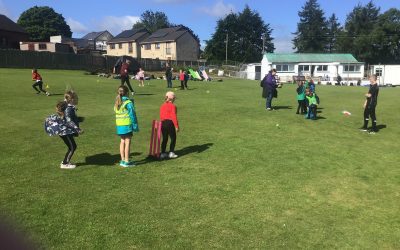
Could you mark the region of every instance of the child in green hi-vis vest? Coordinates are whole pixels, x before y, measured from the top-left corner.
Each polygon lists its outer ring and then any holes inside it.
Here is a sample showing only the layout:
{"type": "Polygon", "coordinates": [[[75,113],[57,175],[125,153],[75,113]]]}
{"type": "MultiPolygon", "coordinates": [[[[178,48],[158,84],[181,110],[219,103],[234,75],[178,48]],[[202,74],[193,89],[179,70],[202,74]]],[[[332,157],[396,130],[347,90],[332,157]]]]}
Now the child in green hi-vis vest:
{"type": "Polygon", "coordinates": [[[120,146],[120,153],[121,157],[120,166],[127,167],[134,166],[134,163],[129,160],[131,140],[133,133],[139,131],[135,109],[133,101],[128,98],[129,90],[127,86],[121,85],[118,89],[118,94],[116,98],[114,109],[116,116],[116,124],[117,134],[121,137],[120,146]]]}
{"type": "Polygon", "coordinates": [[[310,89],[306,89],[306,98],[308,110],[308,112],[306,116],[306,119],[310,119],[315,120],[317,119],[317,110],[318,102],[316,96],[310,89]]]}

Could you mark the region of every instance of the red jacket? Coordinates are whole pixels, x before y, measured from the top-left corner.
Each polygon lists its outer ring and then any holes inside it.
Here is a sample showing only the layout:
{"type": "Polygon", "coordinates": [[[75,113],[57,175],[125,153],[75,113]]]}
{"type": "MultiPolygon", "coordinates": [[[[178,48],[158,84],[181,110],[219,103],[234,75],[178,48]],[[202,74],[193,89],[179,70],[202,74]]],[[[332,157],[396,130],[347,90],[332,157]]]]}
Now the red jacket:
{"type": "Polygon", "coordinates": [[[129,65],[126,63],[122,63],[120,71],[120,75],[125,77],[128,76],[129,65]]]}
{"type": "Polygon", "coordinates": [[[177,109],[175,105],[173,103],[169,102],[165,102],[165,103],[161,105],[160,110],[160,120],[162,121],[167,120],[171,120],[176,128],[179,128],[179,126],[177,118],[177,109]]]}
{"type": "Polygon", "coordinates": [[[32,73],[32,79],[37,81],[41,81],[42,79],[42,78],[39,73],[32,73]]]}

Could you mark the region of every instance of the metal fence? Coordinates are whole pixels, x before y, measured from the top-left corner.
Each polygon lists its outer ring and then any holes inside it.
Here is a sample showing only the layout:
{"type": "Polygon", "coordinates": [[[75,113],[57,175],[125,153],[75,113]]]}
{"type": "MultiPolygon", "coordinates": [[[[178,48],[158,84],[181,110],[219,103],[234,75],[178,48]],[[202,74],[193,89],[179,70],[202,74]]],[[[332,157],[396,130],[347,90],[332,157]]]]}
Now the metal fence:
{"type": "MultiPolygon", "coordinates": [[[[113,56],[94,55],[88,54],[56,53],[31,51],[9,50],[0,50],[0,68],[30,68],[53,69],[80,70],[84,70],[94,72],[101,72],[110,73],[119,57],[113,56]]],[[[145,71],[160,71],[165,69],[166,63],[170,63],[175,68],[183,68],[192,67],[196,68],[201,67],[207,67],[211,64],[205,61],[170,61],[154,59],[138,59],[138,61],[145,71]]]]}

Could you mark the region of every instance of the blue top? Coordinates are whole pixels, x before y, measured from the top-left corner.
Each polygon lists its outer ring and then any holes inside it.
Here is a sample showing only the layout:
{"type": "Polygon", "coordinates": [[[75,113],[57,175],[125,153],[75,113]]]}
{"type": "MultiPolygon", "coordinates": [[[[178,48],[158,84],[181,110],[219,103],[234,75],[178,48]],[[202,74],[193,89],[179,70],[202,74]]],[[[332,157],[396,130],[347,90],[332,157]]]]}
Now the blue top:
{"type": "MultiPolygon", "coordinates": [[[[128,111],[132,123],[131,125],[121,126],[116,126],[117,133],[118,135],[122,135],[127,134],[133,132],[138,132],[139,130],[136,114],[133,99],[132,101],[131,99],[132,103],[129,103],[125,106],[128,111]]],[[[122,100],[124,102],[127,100],[129,100],[129,98],[123,95],[122,100]]]]}

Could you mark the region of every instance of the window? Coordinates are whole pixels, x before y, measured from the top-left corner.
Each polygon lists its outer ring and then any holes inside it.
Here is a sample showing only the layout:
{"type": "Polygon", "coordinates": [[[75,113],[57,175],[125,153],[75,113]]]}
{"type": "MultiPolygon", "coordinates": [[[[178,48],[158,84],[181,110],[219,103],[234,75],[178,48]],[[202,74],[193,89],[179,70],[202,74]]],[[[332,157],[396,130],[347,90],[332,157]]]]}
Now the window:
{"type": "Polygon", "coordinates": [[[299,72],[309,72],[310,70],[310,69],[309,65],[299,65],[298,68],[299,72]]]}
{"type": "Polygon", "coordinates": [[[317,67],[317,71],[320,72],[327,72],[328,70],[328,65],[320,65],[318,66],[317,67]]]}
{"type": "Polygon", "coordinates": [[[119,43],[118,45],[119,49],[122,49],[123,45],[122,47],[122,43],[119,43]]]}
{"type": "Polygon", "coordinates": [[[111,50],[115,49],[115,44],[110,44],[110,49],[113,49],[111,50]]]}
{"type": "Polygon", "coordinates": [[[348,73],[355,72],[360,72],[361,70],[361,66],[359,65],[344,65],[344,72],[350,72],[348,73]]]}
{"type": "Polygon", "coordinates": [[[156,43],[155,45],[155,49],[160,49],[160,43],[156,43]]]}
{"type": "Polygon", "coordinates": [[[167,55],[171,55],[171,43],[169,42],[167,43],[166,44],[166,53],[167,55]]]}
{"type": "Polygon", "coordinates": [[[133,53],[133,43],[128,43],[128,53],[133,53]]]}
{"type": "Polygon", "coordinates": [[[39,44],[39,50],[47,50],[47,44],[39,44]]]}
{"type": "Polygon", "coordinates": [[[382,77],[382,68],[376,68],[375,71],[376,76],[380,77],[381,75],[382,77]]]}
{"type": "Polygon", "coordinates": [[[145,44],[144,47],[145,50],[151,50],[151,44],[145,44]]]}
{"type": "Polygon", "coordinates": [[[294,65],[292,64],[279,64],[275,66],[277,67],[276,68],[277,72],[294,72],[294,65]]]}

